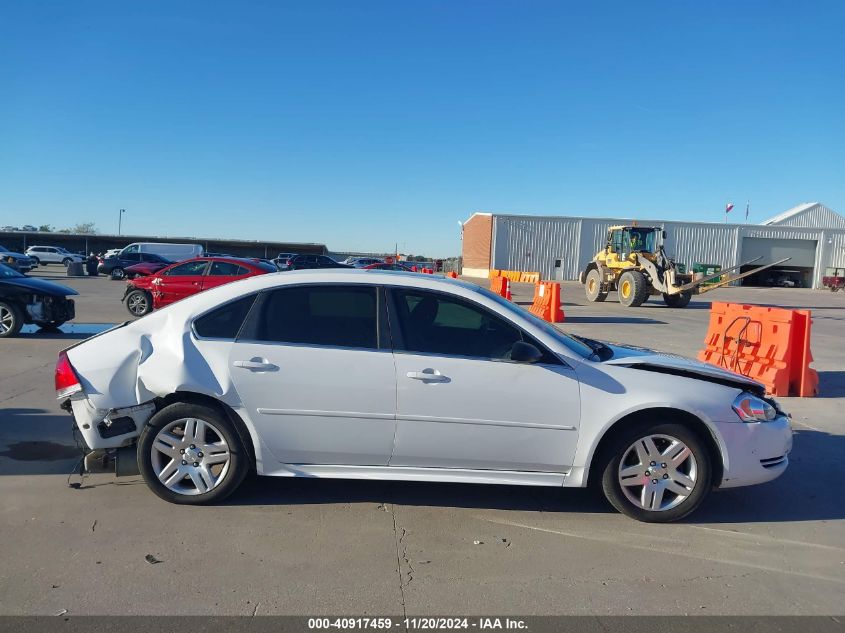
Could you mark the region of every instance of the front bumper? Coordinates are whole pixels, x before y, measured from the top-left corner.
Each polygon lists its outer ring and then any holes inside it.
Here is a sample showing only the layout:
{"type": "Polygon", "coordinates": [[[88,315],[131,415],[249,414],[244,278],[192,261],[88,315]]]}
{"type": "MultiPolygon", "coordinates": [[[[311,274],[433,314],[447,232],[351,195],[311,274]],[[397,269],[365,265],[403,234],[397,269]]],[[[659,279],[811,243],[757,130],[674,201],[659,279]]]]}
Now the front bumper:
{"type": "Polygon", "coordinates": [[[719,431],[722,435],[727,452],[725,456],[724,472],[720,488],[738,487],[763,483],[779,477],[788,467],[788,455],[792,448],[793,434],[788,418],[781,414],[771,422],[753,423],[730,422],[717,424],[719,431]]]}

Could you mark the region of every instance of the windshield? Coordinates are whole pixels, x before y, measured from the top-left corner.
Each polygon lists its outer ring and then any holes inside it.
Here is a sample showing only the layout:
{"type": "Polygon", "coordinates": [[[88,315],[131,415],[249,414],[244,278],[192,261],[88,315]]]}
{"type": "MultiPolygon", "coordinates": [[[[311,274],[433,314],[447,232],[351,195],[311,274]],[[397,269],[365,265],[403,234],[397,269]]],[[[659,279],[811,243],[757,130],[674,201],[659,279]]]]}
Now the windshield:
{"type": "Polygon", "coordinates": [[[592,348],[573,336],[559,330],[550,323],[534,315],[527,310],[484,288],[478,287],[473,287],[475,291],[495,301],[498,305],[521,318],[526,319],[572,351],[577,355],[583,358],[588,358],[593,355],[594,351],[592,348]]]}
{"type": "Polygon", "coordinates": [[[656,232],[650,228],[631,228],[630,233],[631,251],[651,252],[655,252],[656,248],[656,232]]]}
{"type": "Polygon", "coordinates": [[[9,267],[4,264],[0,264],[0,279],[15,278],[22,278],[25,276],[20,273],[9,267]]]}

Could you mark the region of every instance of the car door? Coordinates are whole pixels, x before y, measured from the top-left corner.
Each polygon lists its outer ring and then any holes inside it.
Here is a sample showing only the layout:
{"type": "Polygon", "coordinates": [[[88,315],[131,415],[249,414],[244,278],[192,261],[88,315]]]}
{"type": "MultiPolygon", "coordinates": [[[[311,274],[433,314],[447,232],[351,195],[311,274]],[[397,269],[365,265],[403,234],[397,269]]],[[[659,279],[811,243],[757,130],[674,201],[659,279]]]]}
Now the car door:
{"type": "Polygon", "coordinates": [[[136,252],[131,252],[129,253],[125,253],[121,255],[117,262],[117,266],[125,269],[130,266],[140,263],[142,260],[141,254],[136,252]]]}
{"type": "Polygon", "coordinates": [[[580,417],[579,383],[573,370],[516,325],[482,305],[451,294],[413,289],[391,289],[390,320],[394,345],[397,376],[397,433],[390,465],[520,471],[565,472],[572,463],[576,447],[580,417]],[[539,363],[527,364],[509,361],[509,352],[515,341],[534,343],[545,355],[539,363]]]}
{"type": "Polygon", "coordinates": [[[213,260],[207,273],[203,278],[202,289],[205,290],[225,284],[247,276],[251,270],[235,263],[221,260],[213,260]]]}
{"type": "Polygon", "coordinates": [[[192,260],[166,269],[161,275],[157,276],[153,283],[156,287],[154,293],[155,307],[159,308],[201,291],[204,273],[209,264],[208,260],[192,260]]]}
{"type": "Polygon", "coordinates": [[[388,465],[395,432],[396,385],[394,360],[389,345],[382,294],[377,287],[363,285],[312,284],[279,287],[262,294],[231,351],[230,362],[232,381],[260,436],[281,464],[359,465],[388,465]]]}

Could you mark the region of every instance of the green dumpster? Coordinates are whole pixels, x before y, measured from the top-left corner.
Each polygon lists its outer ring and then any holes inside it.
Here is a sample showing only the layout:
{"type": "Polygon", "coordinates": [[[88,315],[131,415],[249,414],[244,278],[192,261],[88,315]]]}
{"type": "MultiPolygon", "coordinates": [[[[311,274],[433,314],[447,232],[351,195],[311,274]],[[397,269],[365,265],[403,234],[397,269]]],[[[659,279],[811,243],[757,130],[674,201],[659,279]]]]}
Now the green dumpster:
{"type": "MultiPolygon", "coordinates": [[[[706,277],[717,274],[721,271],[721,265],[713,264],[694,263],[692,269],[694,280],[701,277],[706,277]]],[[[708,285],[717,283],[721,280],[717,277],[708,281],[703,285],[708,285]]]]}

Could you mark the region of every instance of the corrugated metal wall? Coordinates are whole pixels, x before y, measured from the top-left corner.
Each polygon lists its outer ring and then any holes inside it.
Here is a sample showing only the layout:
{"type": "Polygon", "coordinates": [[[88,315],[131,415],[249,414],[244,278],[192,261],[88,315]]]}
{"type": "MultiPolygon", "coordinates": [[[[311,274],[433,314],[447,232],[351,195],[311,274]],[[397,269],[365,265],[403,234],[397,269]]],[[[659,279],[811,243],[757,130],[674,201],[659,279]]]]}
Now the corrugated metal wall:
{"type": "MultiPolygon", "coordinates": [[[[561,260],[559,278],[574,281],[605,242],[607,227],[618,224],[631,224],[631,218],[594,218],[494,215],[493,227],[492,268],[514,270],[539,271],[544,279],[556,279],[555,260],[561,260]]],[[[667,230],[666,250],[669,255],[689,266],[695,263],[718,264],[726,269],[742,263],[742,238],[749,237],[814,240],[818,242],[815,272],[813,282],[815,288],[820,286],[825,267],[845,266],[845,230],[775,226],[698,223],[652,220],[637,220],[640,226],[662,226],[667,230]]]]}

